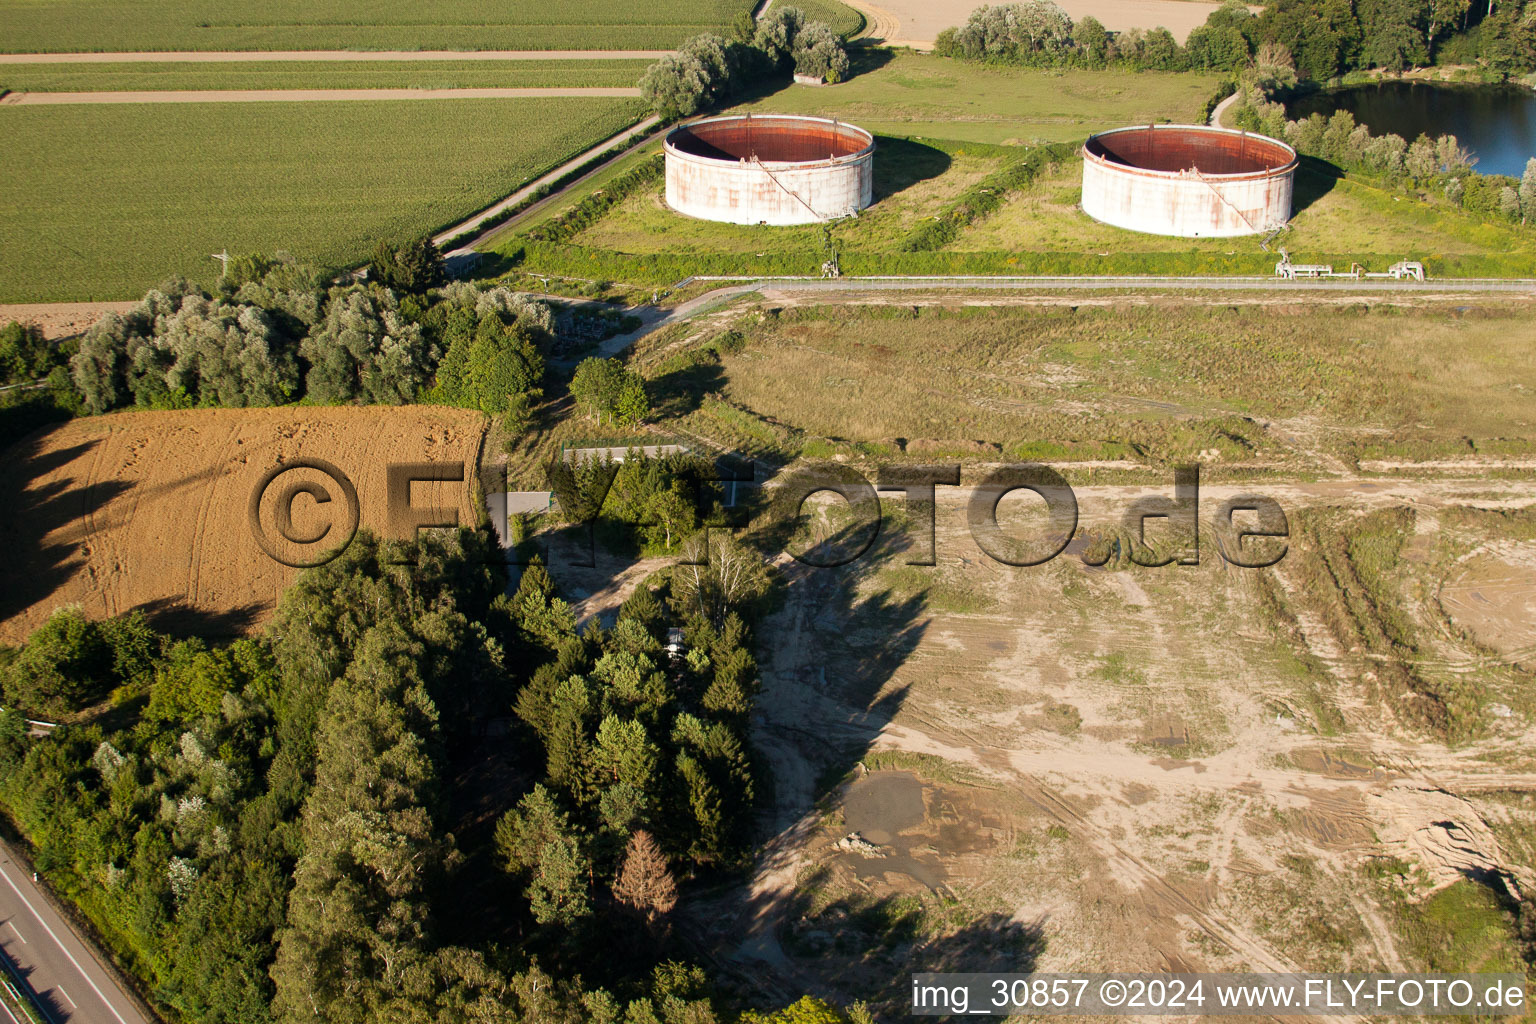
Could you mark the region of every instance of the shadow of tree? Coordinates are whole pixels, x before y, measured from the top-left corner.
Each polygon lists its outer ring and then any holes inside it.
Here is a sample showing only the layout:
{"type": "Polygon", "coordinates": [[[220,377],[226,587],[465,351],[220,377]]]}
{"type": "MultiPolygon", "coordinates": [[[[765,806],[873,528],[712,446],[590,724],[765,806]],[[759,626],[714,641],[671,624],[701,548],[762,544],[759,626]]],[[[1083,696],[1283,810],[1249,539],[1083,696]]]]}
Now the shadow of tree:
{"type": "Polygon", "coordinates": [[[8,973],[11,977],[19,978],[21,983],[17,987],[21,990],[23,1000],[30,996],[35,1004],[42,1012],[46,1020],[63,1024],[80,1019],[64,1002],[58,995],[59,989],[51,988],[45,992],[40,992],[32,980],[37,968],[20,964],[16,958],[7,951],[0,955],[5,956],[11,969],[8,973]]]}
{"type": "Polygon", "coordinates": [[[679,418],[697,410],[706,395],[721,388],[726,380],[723,368],[713,353],[699,353],[700,358],[690,364],[679,367],[649,381],[648,388],[652,399],[653,417],[662,420],[679,418]]]}
{"type": "Polygon", "coordinates": [[[151,626],[160,632],[180,636],[197,636],[212,640],[234,639],[249,632],[268,607],[258,604],[249,604],[221,611],[191,607],[176,599],[155,599],[137,606],[145,615],[151,626]]]}
{"type": "Polygon", "coordinates": [[[92,441],[46,453],[41,452],[42,437],[33,437],[10,448],[0,462],[0,476],[8,493],[0,510],[0,577],[7,581],[0,591],[0,621],[7,620],[54,593],[74,572],[70,564],[88,538],[87,523],[132,485],[122,481],[101,481],[77,487],[59,479],[28,487],[29,483],[88,455],[99,442],[92,441]]]}

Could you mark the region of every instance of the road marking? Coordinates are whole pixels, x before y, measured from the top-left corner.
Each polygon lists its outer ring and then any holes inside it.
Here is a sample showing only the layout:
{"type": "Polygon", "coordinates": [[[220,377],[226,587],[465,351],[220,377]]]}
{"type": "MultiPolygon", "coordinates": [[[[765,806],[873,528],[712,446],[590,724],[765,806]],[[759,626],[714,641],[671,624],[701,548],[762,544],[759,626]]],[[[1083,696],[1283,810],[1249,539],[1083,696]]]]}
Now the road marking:
{"type": "Polygon", "coordinates": [[[61,984],[54,986],[64,997],[69,1003],[72,1008],[78,1009],[78,1005],[74,1001],[61,984]]]}
{"type": "Polygon", "coordinates": [[[4,1009],[7,1015],[14,1024],[21,1024],[14,1014],[4,1002],[0,1002],[0,1008],[4,1009]]]}
{"type": "Polygon", "coordinates": [[[57,945],[120,1024],[127,1024],[127,1022],[90,977],[86,973],[74,956],[62,942],[4,869],[0,866],[0,875],[23,902],[57,945]]]}
{"type": "Polygon", "coordinates": [[[28,944],[27,940],[22,935],[16,927],[13,920],[8,920],[7,924],[11,927],[13,931],[23,944],[28,944]]]}

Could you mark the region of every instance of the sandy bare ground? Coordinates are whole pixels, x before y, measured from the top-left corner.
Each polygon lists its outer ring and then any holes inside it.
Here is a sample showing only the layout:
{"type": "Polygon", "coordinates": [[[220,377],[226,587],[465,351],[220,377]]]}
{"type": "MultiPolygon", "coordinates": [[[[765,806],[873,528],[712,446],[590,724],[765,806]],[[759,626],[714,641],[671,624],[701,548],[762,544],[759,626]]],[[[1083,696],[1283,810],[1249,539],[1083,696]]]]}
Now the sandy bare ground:
{"type": "Polygon", "coordinates": [[[355,487],[360,525],[385,535],[409,536],[411,531],[389,515],[387,466],[397,463],[464,463],[464,483],[414,484],[411,504],[456,509],[461,524],[478,522],[472,484],[485,421],[479,413],[433,407],[343,407],[133,412],[77,419],[14,444],[0,459],[0,479],[5,481],[0,517],[0,642],[18,643],[59,605],[78,604],[92,617],[107,617],[139,608],[173,626],[217,633],[233,633],[261,624],[298,571],[266,554],[250,520],[249,503],[268,471],[289,465],[265,490],[257,515],[268,544],[291,562],[311,561],[345,536],[348,502],[339,485],[315,470],[293,467],[295,459],[322,459],[347,476],[355,487]],[[312,484],[324,490],[292,498],[290,537],[325,537],[307,547],[284,542],[276,518],[285,491],[312,484]]]}
{"type": "Polygon", "coordinates": [[[188,90],[100,92],[62,92],[10,93],[0,99],[0,104],[15,105],[253,102],[301,102],[534,98],[574,97],[587,98],[640,98],[639,88],[613,87],[530,87],[524,88],[406,89],[268,90],[188,90]]]}
{"type": "Polygon", "coordinates": [[[16,322],[38,325],[48,339],[68,338],[83,333],[107,312],[126,313],[138,306],[138,301],[114,301],[106,302],[51,303],[43,304],[0,304],[0,325],[16,322]]]}
{"type": "MultiPolygon", "coordinates": [[[[929,49],[942,29],[963,24],[971,12],[983,5],[975,0],[882,0],[877,4],[859,0],[847,0],[864,14],[868,23],[867,35],[893,45],[929,49]]],[[[1167,28],[1182,42],[1192,29],[1202,24],[1219,5],[1201,0],[1058,0],[1059,4],[1075,22],[1091,14],[1111,30],[1167,28]]]]}
{"type": "MultiPolygon", "coordinates": [[[[941,941],[880,957],[858,947],[805,951],[843,919],[805,917],[809,882],[875,899],[942,891],[957,898],[967,918],[1039,925],[1045,943],[1035,970],[1403,970],[1404,959],[1378,890],[1360,881],[1360,866],[1391,855],[1418,866],[1435,887],[1477,872],[1496,872],[1529,887],[1536,877],[1488,827],[1504,814],[1485,794],[1536,792],[1531,727],[1516,716],[1477,743],[1451,747],[1406,736],[1363,694],[1370,661],[1334,643],[1321,623],[1303,615],[1297,640],[1320,658],[1317,682],[1343,709],[1349,725],[1335,737],[1297,726],[1289,680],[1274,674],[1271,644],[1253,608],[1255,578],[1215,565],[1180,578],[1153,570],[1102,571],[1069,562],[1016,572],[987,562],[962,525],[968,487],[939,490],[938,567],[926,572],[991,596],[960,612],[907,604],[873,579],[808,569],[784,560],[788,600],[761,629],[772,641],[764,662],[756,743],[774,767],[773,832],[750,882],[726,905],[704,907],[697,926],[720,942],[746,980],[768,975],[831,998],[862,996],[909,970],[986,968],[975,949],[949,964],[941,941]],[[944,836],[978,823],[930,788],[925,819],[906,835],[942,884],[909,875],[889,841],[862,857],[837,844],[852,825],[815,803],[827,766],[845,767],[837,751],[900,751],[974,772],[991,803],[965,846],[946,847],[944,836]],[[1308,911],[1348,939],[1343,957],[1310,944],[1293,918],[1308,911]],[[1070,704],[1079,724],[1054,729],[1038,708],[1070,704]],[[1124,658],[1125,678],[1094,669],[1109,654],[1124,658]],[[1302,861],[1316,873],[1304,881],[1286,865],[1302,861]]],[[[1458,478],[1338,478],[1261,487],[1286,508],[1415,509],[1429,540],[1439,535],[1438,510],[1466,506],[1505,508],[1536,504],[1530,481],[1490,479],[1471,461],[1458,478]]],[[[1529,656],[1536,587],[1536,544],[1513,543],[1482,550],[1451,573],[1440,599],[1459,623],[1491,646],[1529,656]]],[[[1151,489],[1091,485],[1078,490],[1082,507],[1110,514],[1151,489]]],[[[1309,585],[1284,561],[1276,573],[1282,594],[1309,585]]],[[[1200,498],[1218,504],[1230,488],[1213,487],[1200,498]]],[[[1462,643],[1442,635],[1446,657],[1462,643]]]]}
{"type": "Polygon", "coordinates": [[[135,63],[180,63],[358,61],[510,61],[658,59],[672,51],[662,50],[447,51],[443,50],[390,51],[316,50],[312,51],[223,51],[31,53],[0,54],[0,64],[135,63]]]}

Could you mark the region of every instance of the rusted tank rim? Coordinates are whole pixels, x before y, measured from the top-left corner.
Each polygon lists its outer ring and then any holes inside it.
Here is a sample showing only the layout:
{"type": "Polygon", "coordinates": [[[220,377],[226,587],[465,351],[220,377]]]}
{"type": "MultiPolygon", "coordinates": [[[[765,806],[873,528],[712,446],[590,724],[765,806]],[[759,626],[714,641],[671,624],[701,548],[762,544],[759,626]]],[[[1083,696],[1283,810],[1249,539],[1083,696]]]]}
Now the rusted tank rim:
{"type": "Polygon", "coordinates": [[[668,157],[707,167],[725,169],[753,163],[772,169],[835,167],[858,162],[868,157],[875,149],[874,137],[870,132],[851,124],[833,119],[796,115],[728,115],[704,119],[679,126],[668,133],[664,141],[664,149],[668,157]],[[695,130],[701,127],[734,125],[751,123],[754,131],[768,132],[792,130],[794,125],[829,127],[840,134],[852,136],[863,144],[857,151],[833,157],[800,161],[725,159],[688,152],[678,147],[674,140],[684,133],[696,134],[695,130]]]}
{"type": "Polygon", "coordinates": [[[1167,171],[1141,167],[1111,159],[1093,149],[1096,140],[1126,133],[1168,131],[1191,135],[1221,136],[1241,138],[1278,151],[1275,155],[1284,159],[1270,167],[1260,170],[1230,173],[1199,172],[1201,177],[1208,180],[1227,182],[1264,179],[1291,174],[1299,164],[1299,158],[1294,148],[1282,141],[1260,134],[1202,125],[1153,124],[1121,128],[1091,135],[1081,150],[1084,159],[1100,166],[1113,173],[1159,179],[1177,180],[1187,177],[1189,169],[1167,171]]]}

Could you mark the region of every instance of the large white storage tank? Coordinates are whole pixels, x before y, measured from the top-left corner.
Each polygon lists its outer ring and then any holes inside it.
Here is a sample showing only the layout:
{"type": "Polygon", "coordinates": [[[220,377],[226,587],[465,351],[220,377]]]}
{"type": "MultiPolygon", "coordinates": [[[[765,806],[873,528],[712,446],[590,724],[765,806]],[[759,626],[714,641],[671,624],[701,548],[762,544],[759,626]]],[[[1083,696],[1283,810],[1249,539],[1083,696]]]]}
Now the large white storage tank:
{"type": "Polygon", "coordinates": [[[699,218],[737,224],[793,225],[819,222],[849,215],[867,207],[873,200],[874,136],[862,129],[830,119],[785,115],[736,115],[707,119],[678,127],[665,138],[666,202],[676,212],[699,218]]]}
{"type": "Polygon", "coordinates": [[[1084,146],[1082,209],[1096,220],[1133,231],[1182,237],[1226,237],[1266,233],[1285,226],[1291,216],[1298,157],[1295,150],[1284,142],[1260,135],[1207,126],[1159,124],[1118,129],[1092,136],[1084,146]]]}

